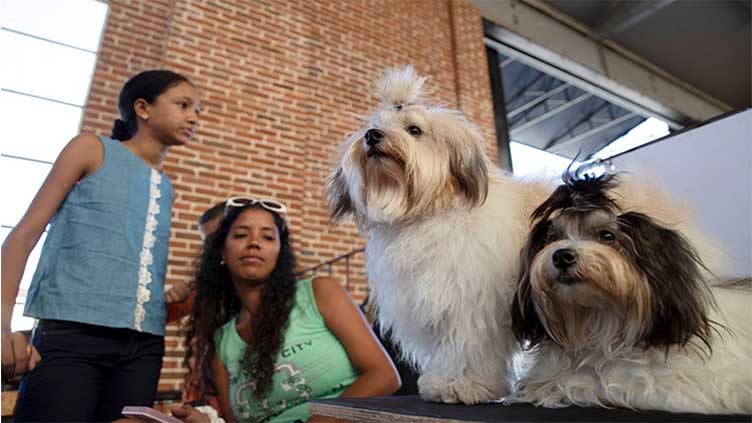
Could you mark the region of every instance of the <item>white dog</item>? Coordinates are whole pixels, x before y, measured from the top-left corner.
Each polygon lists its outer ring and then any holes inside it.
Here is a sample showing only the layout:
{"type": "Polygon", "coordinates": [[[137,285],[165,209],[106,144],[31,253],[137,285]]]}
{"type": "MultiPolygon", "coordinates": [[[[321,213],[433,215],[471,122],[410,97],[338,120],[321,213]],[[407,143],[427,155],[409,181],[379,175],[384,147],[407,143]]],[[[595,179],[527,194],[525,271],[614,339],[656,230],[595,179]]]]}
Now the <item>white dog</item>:
{"type": "Polygon", "coordinates": [[[617,188],[615,178],[567,179],[534,213],[535,222],[523,253],[523,272],[513,307],[513,330],[534,354],[534,360],[525,377],[520,381],[512,401],[530,402],[547,407],[580,406],[614,406],[682,412],[717,413],[752,413],[752,291],[708,286],[700,257],[686,236],[639,210],[625,210],[614,201],[617,188]]]}
{"type": "Polygon", "coordinates": [[[520,347],[512,333],[509,310],[518,278],[519,254],[529,228],[529,214],[551,191],[540,185],[521,182],[493,171],[485,150],[485,143],[474,126],[457,111],[431,104],[424,98],[424,79],[409,68],[389,71],[377,87],[381,102],[360,130],[346,140],[342,157],[328,184],[334,220],[353,215],[360,228],[370,236],[366,249],[366,270],[382,327],[389,330],[405,354],[422,371],[418,384],[422,398],[430,401],[472,404],[497,399],[508,394],[513,383],[512,360],[520,347]]]}

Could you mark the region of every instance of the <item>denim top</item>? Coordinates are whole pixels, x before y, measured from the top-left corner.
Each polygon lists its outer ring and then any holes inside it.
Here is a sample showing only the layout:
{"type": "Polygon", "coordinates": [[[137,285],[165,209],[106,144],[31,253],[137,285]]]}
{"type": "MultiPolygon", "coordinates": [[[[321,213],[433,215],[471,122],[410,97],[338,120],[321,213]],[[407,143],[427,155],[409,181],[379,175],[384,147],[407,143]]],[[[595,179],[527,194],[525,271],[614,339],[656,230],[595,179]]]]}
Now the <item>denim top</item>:
{"type": "Polygon", "coordinates": [[[120,142],[103,136],[98,136],[104,147],[104,160],[100,168],[73,187],[51,220],[46,240],[28,292],[24,314],[33,318],[71,321],[117,328],[127,328],[162,336],[165,330],[164,284],[167,262],[173,193],[171,183],[165,175],[153,169],[120,142]]]}

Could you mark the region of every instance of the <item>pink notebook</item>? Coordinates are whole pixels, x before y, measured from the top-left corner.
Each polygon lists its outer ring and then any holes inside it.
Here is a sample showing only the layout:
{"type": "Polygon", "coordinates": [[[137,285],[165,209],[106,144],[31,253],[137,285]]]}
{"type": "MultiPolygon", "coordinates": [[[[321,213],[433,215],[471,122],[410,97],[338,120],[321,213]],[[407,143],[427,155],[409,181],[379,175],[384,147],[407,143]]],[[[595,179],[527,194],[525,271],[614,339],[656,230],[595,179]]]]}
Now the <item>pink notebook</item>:
{"type": "Polygon", "coordinates": [[[168,415],[150,407],[140,406],[125,406],[122,410],[122,414],[127,417],[147,422],[168,423],[182,423],[182,421],[172,416],[168,415]]]}

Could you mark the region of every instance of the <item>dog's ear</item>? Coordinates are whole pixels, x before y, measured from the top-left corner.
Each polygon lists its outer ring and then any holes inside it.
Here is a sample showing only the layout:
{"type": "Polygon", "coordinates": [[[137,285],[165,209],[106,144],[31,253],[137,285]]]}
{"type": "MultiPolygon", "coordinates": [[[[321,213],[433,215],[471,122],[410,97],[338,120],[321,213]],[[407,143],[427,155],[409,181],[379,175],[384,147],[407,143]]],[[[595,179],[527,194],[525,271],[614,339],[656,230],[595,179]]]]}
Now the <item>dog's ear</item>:
{"type": "Polygon", "coordinates": [[[710,349],[711,324],[708,315],[708,308],[712,306],[712,301],[708,286],[702,276],[703,265],[695,249],[679,232],[666,228],[642,213],[629,212],[618,216],[618,222],[621,230],[627,235],[632,244],[630,249],[636,266],[645,273],[652,292],[652,325],[648,330],[642,340],[645,348],[654,347],[667,348],[673,345],[685,345],[695,335],[710,349]]]}
{"type": "Polygon", "coordinates": [[[525,349],[530,349],[548,337],[535,306],[530,278],[531,267],[537,253],[545,247],[550,225],[548,220],[543,219],[533,226],[527,241],[521,253],[520,270],[519,269],[520,280],[513,300],[511,312],[512,330],[515,336],[525,349]]]}
{"type": "Polygon", "coordinates": [[[460,124],[447,131],[450,138],[447,143],[449,147],[454,150],[450,157],[450,172],[456,188],[472,207],[483,204],[488,194],[489,172],[489,160],[484,148],[485,143],[479,133],[464,117],[459,116],[460,124]]]}
{"type": "Polygon", "coordinates": [[[329,199],[330,211],[330,218],[333,222],[337,222],[349,217],[355,212],[355,207],[349,193],[347,183],[341,167],[337,166],[336,170],[327,179],[326,187],[329,199]]]}

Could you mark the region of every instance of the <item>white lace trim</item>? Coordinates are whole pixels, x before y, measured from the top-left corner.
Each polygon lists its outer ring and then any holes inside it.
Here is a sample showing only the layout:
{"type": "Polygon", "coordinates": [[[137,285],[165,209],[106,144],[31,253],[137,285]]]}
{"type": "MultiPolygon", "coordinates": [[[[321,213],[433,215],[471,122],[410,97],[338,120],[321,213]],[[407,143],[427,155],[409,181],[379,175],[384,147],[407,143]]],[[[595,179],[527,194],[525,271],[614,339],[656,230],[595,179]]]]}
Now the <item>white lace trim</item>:
{"type": "Polygon", "coordinates": [[[144,304],[150,300],[150,293],[148,286],[152,281],[152,275],[149,268],[153,261],[152,249],[155,244],[156,240],[154,233],[158,225],[157,216],[160,211],[158,200],[161,196],[159,185],[161,181],[161,175],[152,168],[150,180],[150,195],[147,215],[145,225],[142,249],[139,255],[140,261],[140,267],[138,273],[139,283],[136,294],[137,296],[137,302],[134,312],[134,328],[139,331],[142,331],[141,324],[145,316],[144,304]]]}

